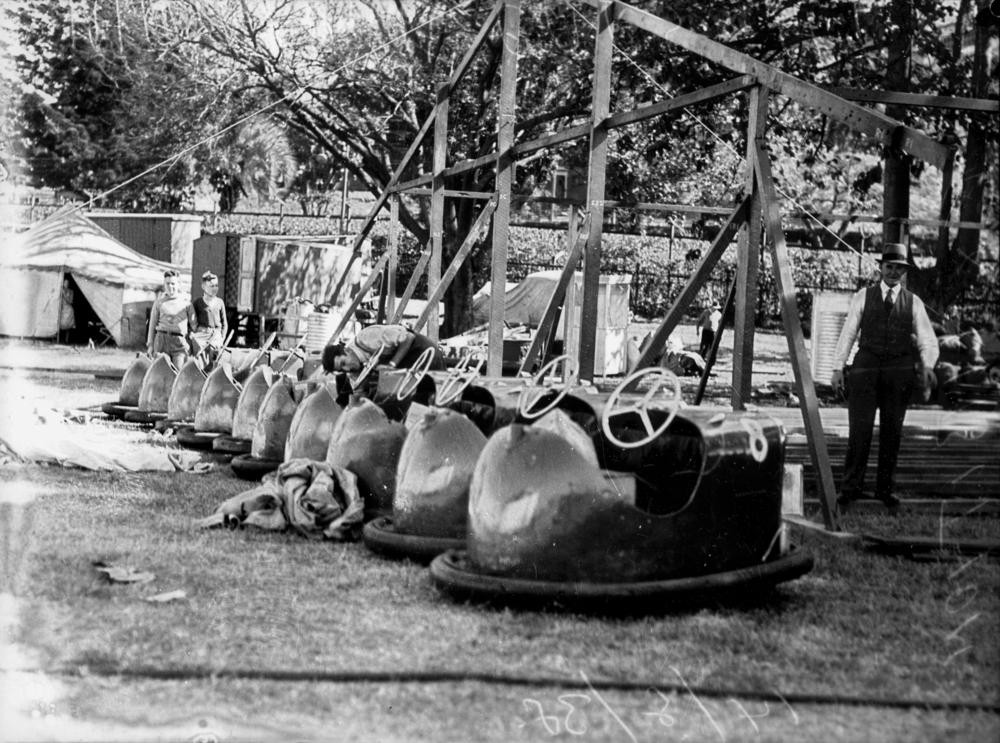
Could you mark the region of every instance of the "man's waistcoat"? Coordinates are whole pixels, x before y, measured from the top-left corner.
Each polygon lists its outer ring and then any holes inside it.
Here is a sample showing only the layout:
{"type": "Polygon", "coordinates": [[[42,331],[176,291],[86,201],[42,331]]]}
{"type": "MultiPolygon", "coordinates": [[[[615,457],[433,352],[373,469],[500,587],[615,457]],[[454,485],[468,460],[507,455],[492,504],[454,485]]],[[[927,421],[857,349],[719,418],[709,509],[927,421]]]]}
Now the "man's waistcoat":
{"type": "Polygon", "coordinates": [[[883,363],[889,361],[908,362],[914,359],[913,326],[913,294],[902,287],[891,310],[887,315],[885,310],[880,285],[874,285],[867,290],[860,326],[859,354],[875,359],[883,363]]]}

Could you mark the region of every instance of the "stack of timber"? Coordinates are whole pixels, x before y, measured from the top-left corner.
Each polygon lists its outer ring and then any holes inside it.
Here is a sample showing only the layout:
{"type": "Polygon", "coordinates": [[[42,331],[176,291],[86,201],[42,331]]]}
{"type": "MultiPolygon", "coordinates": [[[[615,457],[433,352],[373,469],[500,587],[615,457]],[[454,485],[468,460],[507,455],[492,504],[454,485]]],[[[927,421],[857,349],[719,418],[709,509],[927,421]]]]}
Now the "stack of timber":
{"type": "MultiPolygon", "coordinates": [[[[1000,513],[1000,416],[991,413],[943,411],[939,409],[919,409],[908,412],[896,473],[896,492],[908,507],[918,510],[961,512],[974,509],[979,513],[1000,513]]],[[[817,479],[798,408],[768,409],[767,413],[783,421],[787,433],[786,464],[802,464],[806,505],[817,504],[817,479]]],[[[835,483],[841,483],[847,442],[846,410],[842,408],[821,409],[826,444],[835,483]]],[[[867,478],[868,494],[873,488],[878,456],[878,431],[876,422],[867,478]]],[[[882,507],[877,501],[872,501],[872,507],[882,507]]]]}

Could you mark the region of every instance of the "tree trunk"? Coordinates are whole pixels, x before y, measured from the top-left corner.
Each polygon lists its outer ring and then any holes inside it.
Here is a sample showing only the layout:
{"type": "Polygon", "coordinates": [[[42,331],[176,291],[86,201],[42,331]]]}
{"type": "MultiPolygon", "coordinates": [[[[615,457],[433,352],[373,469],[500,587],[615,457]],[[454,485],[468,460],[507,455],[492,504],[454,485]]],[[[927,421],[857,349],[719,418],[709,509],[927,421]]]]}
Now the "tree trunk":
{"type": "MultiPolygon", "coordinates": [[[[907,230],[905,221],[909,217],[911,157],[894,144],[884,149],[885,163],[883,173],[883,243],[896,242],[906,243],[907,230]]],[[[910,51],[913,21],[912,0],[893,0],[890,12],[886,89],[893,91],[908,92],[910,85],[910,51]]],[[[886,109],[886,115],[905,123],[908,111],[902,106],[888,105],[886,109]]]]}
{"type": "MultiPolygon", "coordinates": [[[[980,117],[974,113],[970,118],[968,129],[959,213],[959,220],[966,222],[980,222],[982,218],[984,188],[988,174],[986,169],[987,155],[987,134],[980,117]]],[[[980,232],[979,228],[960,228],[953,243],[942,297],[943,304],[950,304],[959,298],[965,288],[974,282],[978,274],[978,255],[980,232]]],[[[986,51],[989,40],[990,30],[988,25],[989,3],[985,2],[980,9],[975,27],[972,85],[972,96],[977,97],[986,97],[988,84],[986,51]]]]}

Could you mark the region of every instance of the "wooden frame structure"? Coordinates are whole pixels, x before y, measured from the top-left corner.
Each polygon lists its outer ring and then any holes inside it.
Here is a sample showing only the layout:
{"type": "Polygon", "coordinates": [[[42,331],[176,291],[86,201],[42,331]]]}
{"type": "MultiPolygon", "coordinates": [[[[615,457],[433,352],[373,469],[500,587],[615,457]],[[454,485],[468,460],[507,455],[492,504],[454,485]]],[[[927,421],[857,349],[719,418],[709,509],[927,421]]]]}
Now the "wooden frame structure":
{"type": "MultiPolygon", "coordinates": [[[[390,202],[389,248],[353,301],[335,338],[379,275],[387,266],[385,316],[398,321],[423,271],[427,269],[429,301],[417,324],[433,338],[437,338],[437,305],[481,231],[492,217],[492,287],[505,285],[513,170],[518,159],[533,152],[586,137],[590,141],[586,207],[582,218],[574,211],[570,221],[567,262],[530,346],[524,368],[545,355],[569,281],[581,260],[583,264],[583,299],[578,363],[580,379],[593,379],[604,208],[612,205],[604,194],[609,132],[665,113],[746,91],[749,109],[744,197],[732,212],[655,332],[636,368],[650,365],[733,239],[738,239],[737,271],[732,292],[736,318],[731,403],[734,410],[743,409],[750,396],[753,365],[754,327],[761,241],[765,233],[771,249],[782,316],[813,466],[817,472],[825,527],[836,530],[835,487],[797,308],[795,292],[766,144],[768,98],[773,94],[786,96],[885,144],[897,147],[945,171],[952,164],[955,150],[898,121],[802,80],[708,38],[617,0],[581,0],[597,11],[591,121],[527,141],[514,143],[515,93],[521,0],[497,0],[462,60],[438,93],[437,102],[356,236],[353,260],[383,207],[390,202]],[[609,109],[614,27],[622,22],[664,39],[729,70],[737,75],[728,81],[629,111],[612,113],[609,109]],[[447,161],[448,104],[450,95],[496,24],[502,23],[501,78],[496,151],[449,165],[447,161]],[[399,303],[394,303],[398,237],[398,194],[430,196],[430,240],[399,303]],[[443,204],[446,197],[471,198],[486,201],[477,220],[448,268],[441,274],[443,204]],[[447,177],[491,165],[497,170],[493,192],[458,192],[445,189],[447,177]],[[433,171],[404,182],[398,181],[425,138],[433,131],[433,171]]],[[[505,292],[491,292],[487,375],[501,374],[505,292]]],[[[338,285],[330,301],[335,301],[343,285],[338,285]]]]}

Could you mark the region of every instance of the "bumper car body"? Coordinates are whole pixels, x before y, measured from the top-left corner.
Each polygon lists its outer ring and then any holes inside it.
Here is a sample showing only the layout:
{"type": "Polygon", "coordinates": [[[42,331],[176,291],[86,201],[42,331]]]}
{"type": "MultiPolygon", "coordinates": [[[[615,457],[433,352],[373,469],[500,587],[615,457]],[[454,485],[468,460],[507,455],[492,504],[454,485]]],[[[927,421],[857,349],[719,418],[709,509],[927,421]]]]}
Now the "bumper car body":
{"type": "Polygon", "coordinates": [[[458,596],[593,605],[629,597],[662,605],[682,598],[772,585],[807,573],[813,563],[808,555],[786,547],[781,516],[781,490],[785,435],[778,422],[755,414],[697,408],[684,410],[636,396],[644,405],[612,415],[611,437],[596,429],[592,418],[601,416],[609,398],[597,394],[583,405],[569,397],[561,405],[578,408],[575,417],[594,437],[601,466],[596,466],[563,436],[538,426],[511,425],[491,436],[478,461],[470,488],[468,550],[444,554],[432,562],[432,576],[441,589],[458,596]]]}
{"type": "Polygon", "coordinates": [[[174,422],[189,422],[193,420],[196,413],[202,389],[207,377],[200,364],[190,358],[181,368],[172,386],[167,408],[167,420],[174,422]]]}
{"type": "Polygon", "coordinates": [[[111,417],[120,418],[124,417],[127,412],[137,410],[142,387],[145,376],[153,361],[148,356],[140,355],[133,360],[124,372],[120,386],[118,400],[114,402],[109,402],[102,405],[102,411],[111,417]]]}
{"type": "Polygon", "coordinates": [[[314,390],[303,399],[296,409],[291,421],[284,454],[285,461],[297,458],[304,458],[317,461],[325,461],[333,428],[344,409],[336,401],[336,382],[332,379],[324,383],[318,384],[314,390]]]}
{"type": "Polygon", "coordinates": [[[194,418],[194,430],[201,433],[231,434],[235,409],[242,391],[241,385],[234,380],[231,367],[227,364],[221,364],[213,369],[204,382],[194,418]]]}

